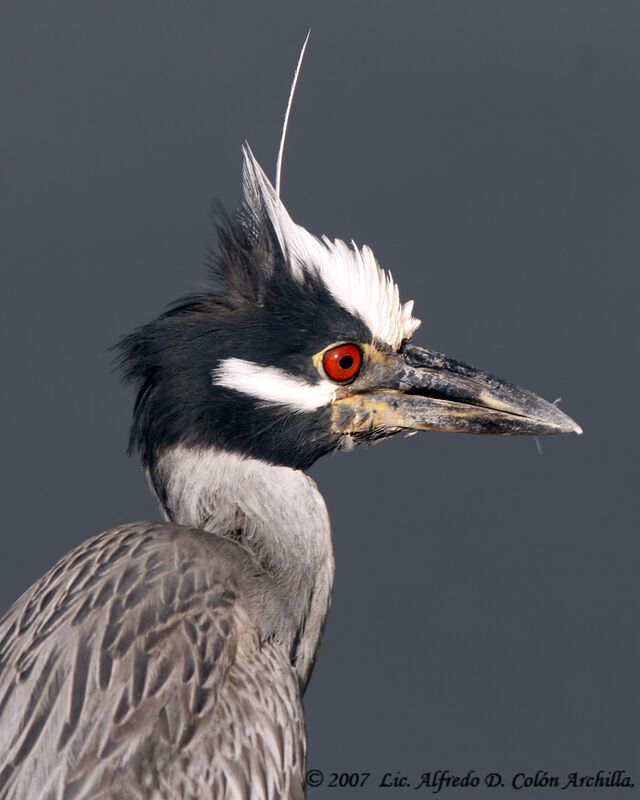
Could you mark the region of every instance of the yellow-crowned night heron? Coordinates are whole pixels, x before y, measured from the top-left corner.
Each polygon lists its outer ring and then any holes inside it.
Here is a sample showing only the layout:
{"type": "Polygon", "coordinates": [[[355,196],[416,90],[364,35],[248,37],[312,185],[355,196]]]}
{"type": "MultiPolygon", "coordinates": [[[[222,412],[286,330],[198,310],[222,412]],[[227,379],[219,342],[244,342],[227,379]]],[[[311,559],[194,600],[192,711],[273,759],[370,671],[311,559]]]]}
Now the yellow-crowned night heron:
{"type": "Polygon", "coordinates": [[[138,391],[130,437],[168,521],[128,524],[98,535],[71,552],[17,601],[0,624],[0,797],[6,800],[94,798],[303,798],[305,738],[300,698],[310,674],[330,600],[333,559],[329,520],[323,498],[304,470],[322,455],[405,431],[436,429],[491,434],[546,434],[581,431],[562,411],[531,393],[471,367],[409,343],[419,323],[409,302],[402,305],[391,277],[379,268],[370,249],[314,237],[291,219],[250,150],[244,150],[244,201],[234,218],[220,217],[217,287],[179,302],[169,311],[125,338],[119,346],[121,368],[138,391]]]}

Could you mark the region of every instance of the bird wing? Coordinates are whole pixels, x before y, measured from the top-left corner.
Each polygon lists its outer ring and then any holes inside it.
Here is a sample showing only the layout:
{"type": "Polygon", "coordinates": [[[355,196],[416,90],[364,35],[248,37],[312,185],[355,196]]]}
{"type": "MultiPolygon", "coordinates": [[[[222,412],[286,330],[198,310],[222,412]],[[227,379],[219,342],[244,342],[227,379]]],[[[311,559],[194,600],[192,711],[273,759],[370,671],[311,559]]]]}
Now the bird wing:
{"type": "Polygon", "coordinates": [[[305,741],[297,680],[286,653],[274,641],[262,640],[245,601],[247,578],[260,582],[260,569],[242,547],[211,534],[163,523],[138,523],[106,531],[72,551],[17,601],[0,624],[0,800],[71,798],[237,798],[302,798],[305,741]]]}

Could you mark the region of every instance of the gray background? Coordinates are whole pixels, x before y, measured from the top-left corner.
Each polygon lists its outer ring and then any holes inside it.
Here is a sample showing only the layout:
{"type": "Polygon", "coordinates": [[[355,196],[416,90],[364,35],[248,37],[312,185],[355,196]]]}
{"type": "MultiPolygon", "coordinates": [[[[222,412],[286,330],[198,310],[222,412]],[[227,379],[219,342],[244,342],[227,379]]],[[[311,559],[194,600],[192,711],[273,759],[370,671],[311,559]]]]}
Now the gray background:
{"type": "MultiPolygon", "coordinates": [[[[308,26],[312,37],[293,113],[285,160],[283,194],[293,217],[312,231],[370,243],[424,323],[414,339],[555,398],[585,428],[585,435],[544,439],[541,457],[533,441],[426,434],[327,459],[312,468],[332,514],[337,564],[333,606],[306,702],[310,768],[333,771],[399,772],[415,780],[426,770],[526,772],[627,769],[639,784],[638,733],[637,538],[639,147],[640,8],[636,2],[427,2],[253,3],[24,1],[4,6],[0,16],[2,332],[2,515],[0,604],[3,608],[72,546],[100,530],[129,520],[159,517],[138,467],[124,452],[132,398],[111,373],[106,347],[202,281],[211,199],[233,207],[240,196],[241,143],[246,139],[272,176],[284,106],[297,53],[308,26]]],[[[314,789],[311,798],[395,796],[405,790],[314,789]]],[[[635,792],[591,790],[587,796],[629,797],[635,792]]],[[[484,796],[484,791],[458,790],[446,797],[484,796]]],[[[516,796],[549,797],[557,793],[532,790],[516,796]]]]}

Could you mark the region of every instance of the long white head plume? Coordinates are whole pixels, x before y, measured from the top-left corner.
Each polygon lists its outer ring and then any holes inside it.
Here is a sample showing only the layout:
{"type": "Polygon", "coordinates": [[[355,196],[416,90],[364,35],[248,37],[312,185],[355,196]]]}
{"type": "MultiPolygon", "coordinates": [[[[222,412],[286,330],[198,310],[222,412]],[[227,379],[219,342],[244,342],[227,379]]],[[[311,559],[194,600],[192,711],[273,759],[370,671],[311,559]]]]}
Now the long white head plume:
{"type": "Polygon", "coordinates": [[[281,177],[283,156],[289,118],[299,75],[302,63],[311,32],[311,30],[309,30],[305,39],[300,53],[291,86],[285,114],[276,165],[276,181],[275,188],[277,197],[280,197],[281,177]]]}
{"type": "Polygon", "coordinates": [[[375,337],[387,343],[395,349],[419,327],[420,321],[412,316],[413,301],[401,304],[398,289],[391,275],[380,268],[371,249],[365,246],[360,249],[352,241],[351,246],[340,240],[331,240],[325,236],[319,239],[293,221],[249,147],[244,145],[243,184],[245,201],[258,219],[266,214],[274,229],[293,276],[302,282],[305,269],[317,275],[324,283],[333,296],[344,308],[360,317],[375,337]]]}

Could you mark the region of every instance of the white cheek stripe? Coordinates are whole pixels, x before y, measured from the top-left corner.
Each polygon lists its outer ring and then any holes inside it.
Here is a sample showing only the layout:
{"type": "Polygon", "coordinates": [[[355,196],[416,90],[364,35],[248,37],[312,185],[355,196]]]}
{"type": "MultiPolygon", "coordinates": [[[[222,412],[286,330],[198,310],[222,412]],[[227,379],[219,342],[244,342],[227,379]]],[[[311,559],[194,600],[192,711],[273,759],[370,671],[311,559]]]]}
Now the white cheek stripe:
{"type": "Polygon", "coordinates": [[[229,358],[220,362],[219,366],[211,371],[213,384],[238,391],[269,403],[285,405],[300,411],[310,411],[329,404],[335,397],[337,387],[325,380],[317,384],[309,383],[300,378],[291,376],[282,369],[258,364],[238,358],[229,358]]]}

